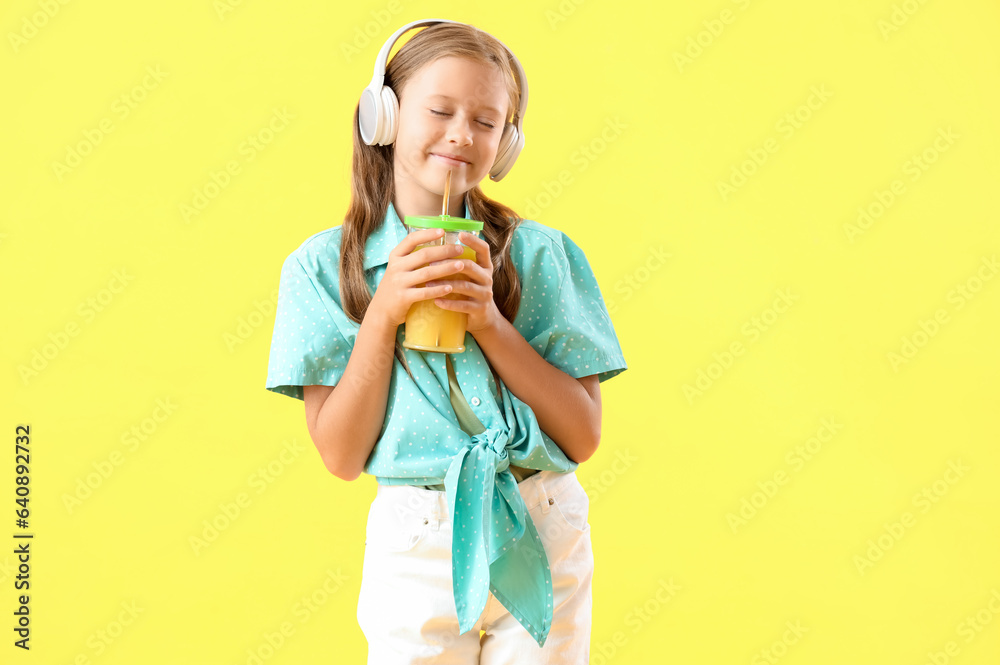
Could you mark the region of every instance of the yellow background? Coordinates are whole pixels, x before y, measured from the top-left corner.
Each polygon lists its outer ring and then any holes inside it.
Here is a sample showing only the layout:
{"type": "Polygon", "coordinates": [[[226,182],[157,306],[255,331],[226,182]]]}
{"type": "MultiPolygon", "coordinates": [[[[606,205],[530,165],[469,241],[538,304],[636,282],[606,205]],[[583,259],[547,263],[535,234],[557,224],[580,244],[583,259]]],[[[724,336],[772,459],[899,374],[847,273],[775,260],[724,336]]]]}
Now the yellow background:
{"type": "Polygon", "coordinates": [[[2,281],[5,455],[0,596],[3,663],[244,663],[288,623],[293,629],[264,663],[363,662],[366,646],[355,617],[372,477],[347,484],[326,472],[306,430],[302,403],[264,390],[275,295],[283,259],[309,235],[341,222],[348,203],[352,113],[380,45],[397,27],[418,18],[443,17],[472,23],[503,40],[521,58],[531,83],[525,149],[504,182],[484,184],[487,193],[570,235],[585,251],[608,303],[630,370],[602,386],[604,414],[601,449],[577,471],[589,493],[595,558],[592,663],[996,663],[1000,657],[1000,499],[998,437],[1000,282],[996,275],[1000,133],[1000,8],[989,0],[805,3],[784,0],[655,4],[632,2],[465,3],[171,2],[17,0],[3,4],[0,277],[2,281]],[[13,428],[31,424],[32,650],[14,649],[13,428]],[[242,495],[246,504],[213,541],[196,552],[190,540],[242,495]],[[269,126],[277,109],[290,118],[252,158],[244,142],[269,126]],[[186,221],[181,209],[205,190],[215,193],[203,210],[186,221]],[[88,477],[98,485],[78,505],[65,502],[88,477]],[[234,160],[240,171],[218,190],[208,186],[234,160]],[[888,205],[862,230],[857,209],[879,210],[879,197],[888,205]],[[73,150],[88,153],[69,171],[56,169],[73,150]],[[303,596],[323,599],[303,618],[303,596]],[[265,482],[259,468],[280,470],[265,482]]]}

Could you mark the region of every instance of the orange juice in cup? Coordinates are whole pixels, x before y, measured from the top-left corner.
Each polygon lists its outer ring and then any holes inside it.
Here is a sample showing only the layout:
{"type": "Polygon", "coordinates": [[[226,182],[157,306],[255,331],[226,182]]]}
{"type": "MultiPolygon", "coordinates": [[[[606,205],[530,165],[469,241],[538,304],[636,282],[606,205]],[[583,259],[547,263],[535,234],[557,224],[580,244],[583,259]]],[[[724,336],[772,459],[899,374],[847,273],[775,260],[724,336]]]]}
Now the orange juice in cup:
{"type": "MultiPolygon", "coordinates": [[[[406,314],[403,346],[415,350],[446,353],[462,353],[465,349],[465,337],[468,317],[466,313],[441,308],[431,299],[414,302],[406,314]]],[[[430,228],[442,228],[446,233],[434,242],[417,245],[414,251],[430,246],[449,244],[460,244],[459,235],[462,231],[473,233],[482,231],[483,222],[445,215],[437,216],[406,216],[404,221],[409,233],[430,228]]],[[[449,260],[476,259],[476,252],[464,245],[462,254],[449,260]]],[[[463,274],[446,275],[440,279],[469,279],[463,274]]],[[[443,297],[449,299],[465,299],[458,294],[450,293],[443,297]]]]}

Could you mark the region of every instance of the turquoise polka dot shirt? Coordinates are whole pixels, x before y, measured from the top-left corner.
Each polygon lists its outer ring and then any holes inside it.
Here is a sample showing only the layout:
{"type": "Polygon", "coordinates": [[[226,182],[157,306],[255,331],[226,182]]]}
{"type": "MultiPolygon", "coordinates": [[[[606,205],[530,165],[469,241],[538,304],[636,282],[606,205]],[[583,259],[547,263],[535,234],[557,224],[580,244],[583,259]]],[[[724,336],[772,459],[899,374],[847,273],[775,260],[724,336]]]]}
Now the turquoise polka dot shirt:
{"type": "MultiPolygon", "coordinates": [[[[364,470],[380,483],[444,487],[453,527],[452,567],[454,596],[461,634],[472,628],[484,609],[490,590],[540,645],[544,644],[552,619],[552,582],[546,554],[508,465],[565,473],[578,467],[539,427],[532,409],[496,381],[473,335],[466,333],[465,352],[451,356],[460,391],[485,430],[472,436],[462,427],[451,402],[445,354],[403,349],[415,381],[394,358],[384,425],[364,470]]],[[[596,374],[602,383],[628,368],[594,274],[582,250],[565,233],[525,219],[513,234],[511,257],[522,283],[521,302],[513,325],[546,361],[575,378],[596,374]]],[[[337,226],[309,236],[283,263],[265,389],[302,400],[304,385],[336,385],[344,373],[359,327],[342,311],[338,278],[342,226],[337,226]]],[[[390,202],[383,225],[367,239],[363,266],[372,294],[383,277],[389,254],[408,233],[390,202]]],[[[400,325],[396,336],[402,343],[404,328],[400,325]]]]}

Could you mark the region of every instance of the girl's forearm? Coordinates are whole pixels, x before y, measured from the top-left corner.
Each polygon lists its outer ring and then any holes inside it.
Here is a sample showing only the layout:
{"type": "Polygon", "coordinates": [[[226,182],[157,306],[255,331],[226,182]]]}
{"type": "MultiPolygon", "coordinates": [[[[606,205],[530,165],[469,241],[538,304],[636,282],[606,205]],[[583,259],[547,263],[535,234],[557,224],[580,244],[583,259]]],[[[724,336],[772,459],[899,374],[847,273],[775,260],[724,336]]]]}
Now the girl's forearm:
{"type": "Polygon", "coordinates": [[[557,444],[570,459],[578,463],[585,461],[596,451],[600,437],[600,407],[596,405],[585,388],[577,379],[548,363],[502,315],[495,326],[472,333],[478,344],[509,390],[532,409],[542,430],[557,444]]]}
{"type": "Polygon", "coordinates": [[[385,417],[394,356],[394,346],[397,327],[384,322],[371,308],[362,322],[342,378],[323,404],[314,426],[315,432],[313,437],[329,469],[337,469],[336,475],[346,480],[353,480],[360,475],[378,439],[385,417]]]}

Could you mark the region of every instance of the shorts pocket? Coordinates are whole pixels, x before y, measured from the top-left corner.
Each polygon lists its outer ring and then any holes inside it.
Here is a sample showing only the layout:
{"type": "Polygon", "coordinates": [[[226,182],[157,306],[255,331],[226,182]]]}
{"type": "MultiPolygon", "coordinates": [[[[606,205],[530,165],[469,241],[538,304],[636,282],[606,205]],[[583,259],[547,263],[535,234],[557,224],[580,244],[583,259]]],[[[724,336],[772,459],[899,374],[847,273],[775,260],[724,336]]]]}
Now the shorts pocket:
{"type": "Polygon", "coordinates": [[[428,511],[412,508],[402,502],[384,500],[377,496],[370,507],[366,529],[365,551],[392,553],[408,552],[413,549],[426,538],[430,529],[428,511]]]}
{"type": "Polygon", "coordinates": [[[588,518],[589,514],[589,497],[578,481],[565,487],[561,492],[549,498],[550,510],[555,516],[557,520],[563,523],[574,531],[581,533],[586,532],[589,528],[588,518]]]}

